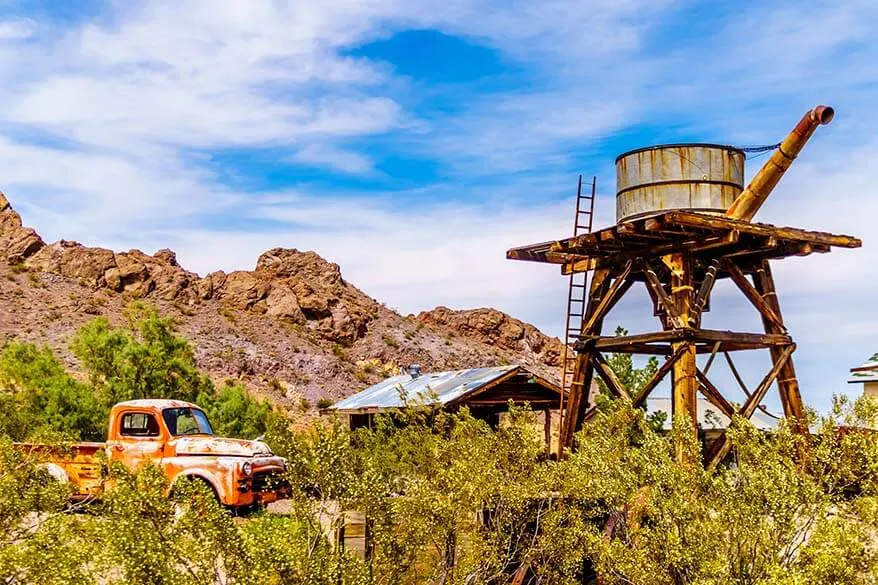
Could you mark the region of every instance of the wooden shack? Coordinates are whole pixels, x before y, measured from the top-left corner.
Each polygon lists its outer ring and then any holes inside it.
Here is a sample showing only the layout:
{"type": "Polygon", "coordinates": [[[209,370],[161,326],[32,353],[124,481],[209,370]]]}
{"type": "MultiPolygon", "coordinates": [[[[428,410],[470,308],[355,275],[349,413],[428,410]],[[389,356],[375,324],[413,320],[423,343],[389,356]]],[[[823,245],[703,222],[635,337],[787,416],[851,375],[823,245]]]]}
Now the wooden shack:
{"type": "Polygon", "coordinates": [[[503,366],[423,373],[412,367],[407,373],[392,377],[369,387],[325,409],[323,413],[333,413],[346,417],[352,430],[373,425],[375,415],[414,405],[433,405],[452,411],[467,407],[473,416],[486,422],[495,430],[509,409],[509,401],[522,405],[527,404],[539,415],[548,445],[553,434],[558,435],[557,420],[560,407],[561,389],[557,384],[519,365],[503,366]]]}

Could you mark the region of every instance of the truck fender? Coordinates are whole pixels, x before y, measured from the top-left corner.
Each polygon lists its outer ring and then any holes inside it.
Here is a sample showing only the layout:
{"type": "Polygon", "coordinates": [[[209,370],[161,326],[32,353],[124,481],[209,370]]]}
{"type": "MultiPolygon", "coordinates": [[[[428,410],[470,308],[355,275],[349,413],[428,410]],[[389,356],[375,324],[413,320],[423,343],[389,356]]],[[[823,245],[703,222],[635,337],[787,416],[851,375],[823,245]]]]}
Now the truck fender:
{"type": "Polygon", "coordinates": [[[69,483],[70,479],[65,469],[61,466],[55,463],[47,462],[38,465],[38,469],[46,471],[50,476],[61,484],[65,484],[69,483]]]}
{"type": "Polygon", "coordinates": [[[212,489],[219,502],[222,504],[224,501],[224,495],[221,491],[221,487],[214,476],[206,470],[199,470],[186,470],[179,473],[175,476],[171,482],[170,491],[172,493],[176,484],[179,480],[188,478],[197,479],[204,482],[208,487],[212,489]]]}

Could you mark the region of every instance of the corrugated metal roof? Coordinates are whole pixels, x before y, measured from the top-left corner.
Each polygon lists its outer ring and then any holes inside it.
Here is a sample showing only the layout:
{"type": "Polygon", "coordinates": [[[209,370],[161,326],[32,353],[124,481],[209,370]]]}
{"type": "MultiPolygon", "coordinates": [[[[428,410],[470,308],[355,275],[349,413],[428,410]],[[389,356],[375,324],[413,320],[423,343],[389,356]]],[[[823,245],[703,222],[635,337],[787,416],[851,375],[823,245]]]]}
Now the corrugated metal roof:
{"type": "MultiPolygon", "coordinates": [[[[698,424],[705,430],[722,429],[728,427],[730,420],[717,408],[704,398],[697,399],[698,424]]],[[[672,424],[671,415],[671,397],[655,397],[647,399],[647,412],[651,414],[659,411],[665,412],[668,416],[663,426],[664,430],[670,430],[672,424]]],[[[756,409],[750,420],[759,430],[771,430],[776,428],[778,421],[756,409]]]]}
{"type": "Polygon", "coordinates": [[[874,354],[868,361],[861,365],[851,369],[851,378],[847,381],[850,383],[861,383],[873,381],[878,381],[878,354],[874,354]]]}
{"type": "MultiPolygon", "coordinates": [[[[415,402],[434,403],[444,405],[456,400],[506,376],[513,376],[517,373],[530,373],[519,365],[505,366],[427,373],[414,377],[408,374],[394,376],[367,388],[327,408],[327,410],[346,412],[383,410],[403,407],[407,403],[415,402]]],[[[704,398],[698,398],[698,423],[705,429],[715,429],[727,427],[730,420],[704,398]]],[[[671,399],[667,397],[654,397],[647,400],[648,413],[663,411],[669,415],[665,423],[666,430],[670,430],[671,399]]],[[[750,419],[759,429],[768,430],[776,428],[777,421],[757,410],[750,419]]]]}
{"type": "Polygon", "coordinates": [[[517,371],[528,372],[518,365],[505,366],[470,369],[421,374],[414,378],[408,374],[394,376],[367,388],[331,406],[327,410],[346,411],[399,408],[406,402],[419,402],[447,404],[507,375],[514,375],[517,371]]]}

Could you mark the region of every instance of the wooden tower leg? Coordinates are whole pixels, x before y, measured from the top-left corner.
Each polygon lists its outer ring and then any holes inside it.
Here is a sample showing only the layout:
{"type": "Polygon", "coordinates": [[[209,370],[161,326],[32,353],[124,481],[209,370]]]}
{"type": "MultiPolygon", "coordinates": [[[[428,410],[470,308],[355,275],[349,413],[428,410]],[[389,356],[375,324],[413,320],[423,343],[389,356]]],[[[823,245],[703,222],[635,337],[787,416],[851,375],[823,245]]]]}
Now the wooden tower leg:
{"type": "MultiPolygon", "coordinates": [[[[779,393],[785,416],[791,423],[795,431],[802,434],[808,433],[807,424],[802,400],[792,357],[788,357],[782,365],[777,380],[779,393]]],[[[763,315],[763,322],[766,333],[786,333],[782,320],[782,316],[773,278],[768,260],[763,260],[757,268],[754,277],[754,286],[765,302],[777,317],[777,322],[768,319],[763,315]]],[[[783,354],[784,348],[776,346],[770,346],[770,352],[773,365],[777,365],[783,354]]]]}
{"type": "MultiPolygon", "coordinates": [[[[589,352],[579,352],[576,358],[566,410],[563,416],[560,441],[562,449],[572,447],[573,436],[576,431],[580,429],[588,406],[589,393],[594,373],[593,367],[589,352]]],[[[610,286],[610,269],[597,269],[592,276],[587,305],[582,321],[582,335],[599,335],[602,329],[603,317],[598,312],[610,286]]]]}
{"type": "MultiPolygon", "coordinates": [[[[672,416],[684,415],[688,417],[697,434],[697,394],[699,385],[697,377],[696,346],[693,341],[683,341],[671,345],[674,352],[680,352],[679,357],[674,363],[672,373],[673,377],[672,416]]],[[[678,327],[690,328],[694,296],[692,277],[692,258],[685,254],[674,254],[665,258],[665,263],[671,270],[671,302],[674,306],[675,320],[678,327]]],[[[677,459],[682,462],[688,458],[682,445],[678,444],[676,450],[677,459]]]]}

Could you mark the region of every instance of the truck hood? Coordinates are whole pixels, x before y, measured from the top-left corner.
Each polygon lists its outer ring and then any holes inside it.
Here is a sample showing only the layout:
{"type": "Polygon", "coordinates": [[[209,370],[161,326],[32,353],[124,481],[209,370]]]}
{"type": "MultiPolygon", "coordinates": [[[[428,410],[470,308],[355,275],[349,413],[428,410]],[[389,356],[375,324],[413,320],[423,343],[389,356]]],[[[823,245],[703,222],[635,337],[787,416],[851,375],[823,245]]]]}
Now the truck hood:
{"type": "Polygon", "coordinates": [[[237,456],[265,456],[273,454],[267,445],[259,441],[201,436],[176,438],[175,449],[177,455],[214,455],[237,456]]]}

